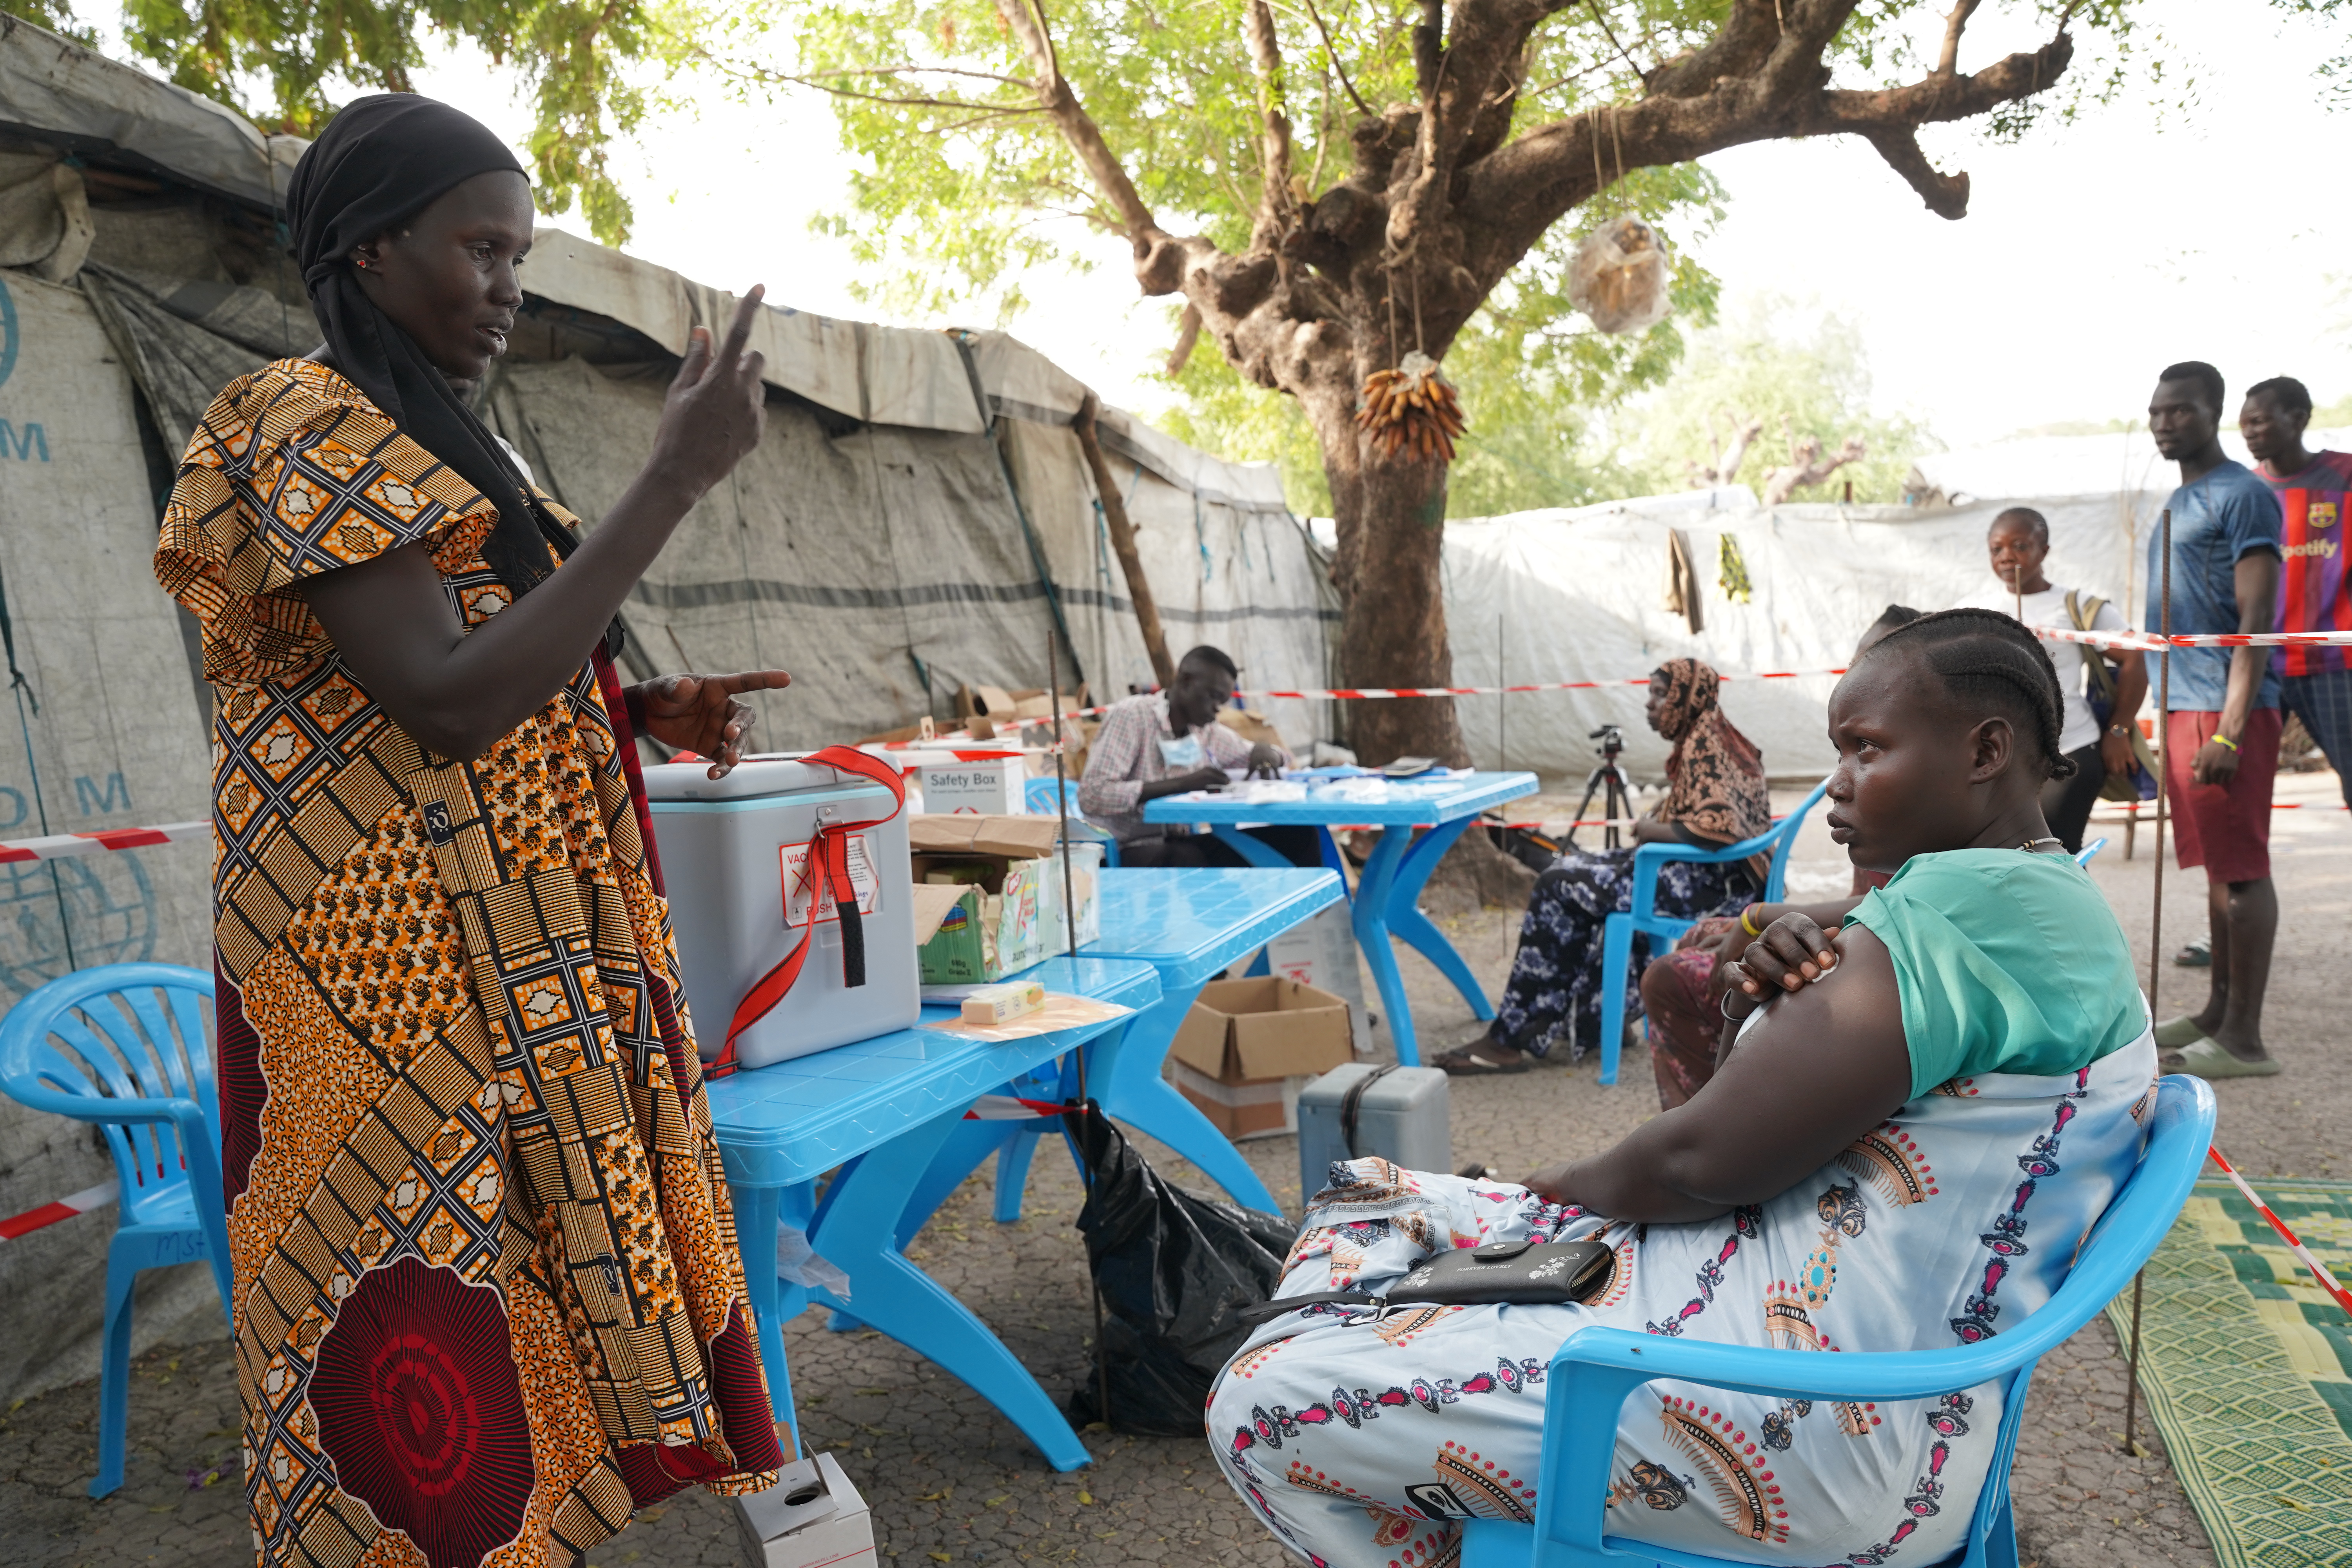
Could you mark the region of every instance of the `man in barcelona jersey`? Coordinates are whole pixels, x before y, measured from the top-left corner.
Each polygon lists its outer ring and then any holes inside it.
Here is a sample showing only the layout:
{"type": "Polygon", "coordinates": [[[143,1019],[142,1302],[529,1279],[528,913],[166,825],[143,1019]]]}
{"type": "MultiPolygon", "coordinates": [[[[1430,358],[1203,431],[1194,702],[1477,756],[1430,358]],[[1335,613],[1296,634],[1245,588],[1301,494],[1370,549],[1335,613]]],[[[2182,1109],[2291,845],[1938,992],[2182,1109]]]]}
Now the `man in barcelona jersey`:
{"type": "MultiPolygon", "coordinates": [[[[2239,427],[2260,474],[2277,496],[2283,514],[2282,570],[2276,628],[2282,632],[2352,632],[2352,582],[2346,571],[2346,513],[2352,498],[2352,454],[2330,450],[2313,453],[2303,445],[2313,405],[2304,384],[2291,377],[2276,377],[2250,388],[2239,416],[2239,427]]],[[[2308,646],[2282,647],[2273,668],[2281,675],[2281,710],[2298,718],[2337,773],[2348,805],[2352,805],[2352,646],[2308,646]]]]}

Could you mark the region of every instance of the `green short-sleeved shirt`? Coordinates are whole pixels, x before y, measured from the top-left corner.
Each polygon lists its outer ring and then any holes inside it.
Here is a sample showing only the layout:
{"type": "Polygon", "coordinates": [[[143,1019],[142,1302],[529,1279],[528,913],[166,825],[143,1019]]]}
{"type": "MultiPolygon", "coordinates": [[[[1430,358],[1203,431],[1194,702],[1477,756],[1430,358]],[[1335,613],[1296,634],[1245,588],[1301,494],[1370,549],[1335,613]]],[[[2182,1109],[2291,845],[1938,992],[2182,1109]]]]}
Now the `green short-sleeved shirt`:
{"type": "Polygon", "coordinates": [[[2076,1070],[2136,1040],[2148,1025],[2129,949],[2109,905],[2084,871],[2067,856],[1979,847],[1917,856],[1906,862],[1885,887],[1870,892],[1850,919],[1872,931],[1888,948],[1896,973],[1916,1098],[1954,1078],[1995,1072],[2048,1076],[2076,1070]]]}

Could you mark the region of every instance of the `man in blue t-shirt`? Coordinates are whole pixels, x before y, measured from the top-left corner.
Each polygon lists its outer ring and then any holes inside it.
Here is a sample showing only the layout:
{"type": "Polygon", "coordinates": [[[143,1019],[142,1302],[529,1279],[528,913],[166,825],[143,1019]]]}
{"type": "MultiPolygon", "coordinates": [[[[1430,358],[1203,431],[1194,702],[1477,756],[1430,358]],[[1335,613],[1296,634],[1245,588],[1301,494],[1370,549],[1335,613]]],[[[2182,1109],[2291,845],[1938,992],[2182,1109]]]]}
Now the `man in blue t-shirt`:
{"type": "MultiPolygon", "coordinates": [[[[2210,1078],[2275,1075],[2281,1068],[2262,1043],[2261,1016],[2278,918],[2266,845],[2282,725],[2278,680],[2268,647],[2171,649],[2163,752],[2179,865],[2207,869],[2212,962],[2208,1002],[2202,1010],[2158,1024],[2155,1035],[2168,1067],[2210,1078]]],[[[2163,370],[2149,407],[2150,429],[2159,454],[2179,463],[2181,483],[2169,499],[2169,615],[2166,616],[2162,529],[2148,541],[2147,630],[2181,634],[2269,633],[2273,627],[2281,568],[2282,510],[2269,484],[2223,454],[2218,437],[2224,392],[2222,377],[2210,364],[2188,361],[2163,370]]]]}

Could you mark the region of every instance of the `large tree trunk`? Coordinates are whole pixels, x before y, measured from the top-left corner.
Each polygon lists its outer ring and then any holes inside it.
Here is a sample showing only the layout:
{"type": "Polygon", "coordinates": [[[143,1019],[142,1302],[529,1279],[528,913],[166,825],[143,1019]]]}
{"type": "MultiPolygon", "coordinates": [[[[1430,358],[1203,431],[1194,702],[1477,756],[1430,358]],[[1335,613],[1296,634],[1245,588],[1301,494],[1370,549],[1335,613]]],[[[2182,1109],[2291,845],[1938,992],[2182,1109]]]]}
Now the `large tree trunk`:
{"type": "MultiPolygon", "coordinates": [[[[1366,454],[1351,414],[1341,412],[1337,429],[1319,429],[1333,490],[1338,542],[1334,578],[1342,600],[1341,667],[1344,684],[1353,687],[1405,688],[1453,684],[1441,575],[1447,467],[1442,463],[1382,458],[1366,454]]],[[[1454,766],[1468,760],[1452,698],[1360,700],[1349,704],[1349,741],[1363,763],[1376,765],[1404,755],[1431,756],[1454,766]]],[[[1331,416],[1321,408],[1313,408],[1318,426],[1331,416]]]]}

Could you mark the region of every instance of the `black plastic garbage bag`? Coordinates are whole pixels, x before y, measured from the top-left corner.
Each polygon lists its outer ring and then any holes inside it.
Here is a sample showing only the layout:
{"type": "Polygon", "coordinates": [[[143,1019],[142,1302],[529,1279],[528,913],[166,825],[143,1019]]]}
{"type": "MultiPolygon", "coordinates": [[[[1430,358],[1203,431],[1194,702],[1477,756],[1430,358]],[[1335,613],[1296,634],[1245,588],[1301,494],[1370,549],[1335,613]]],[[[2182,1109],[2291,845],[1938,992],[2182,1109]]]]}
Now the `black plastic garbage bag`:
{"type": "MultiPolygon", "coordinates": [[[[1197,1436],[1203,1431],[1203,1410],[1212,1382],[1251,1330],[1236,1314],[1272,1295],[1297,1227],[1280,1216],[1194,1195],[1166,1184],[1090,1102],[1084,1115],[1069,1119],[1091,1177],[1091,1189],[1078,1219],[1105,1312],[1103,1335],[1111,1429],[1143,1436],[1197,1436]]],[[[1096,1366],[1091,1362],[1066,1410],[1075,1426],[1102,1419],[1096,1366]]]]}

